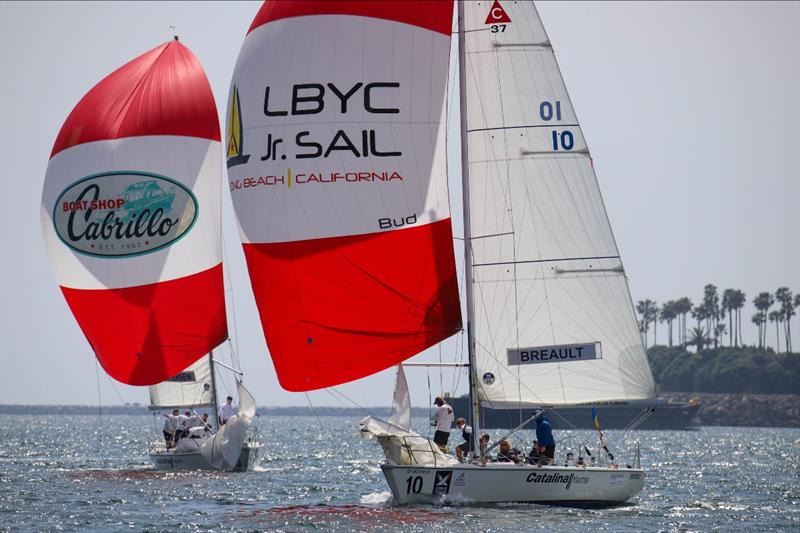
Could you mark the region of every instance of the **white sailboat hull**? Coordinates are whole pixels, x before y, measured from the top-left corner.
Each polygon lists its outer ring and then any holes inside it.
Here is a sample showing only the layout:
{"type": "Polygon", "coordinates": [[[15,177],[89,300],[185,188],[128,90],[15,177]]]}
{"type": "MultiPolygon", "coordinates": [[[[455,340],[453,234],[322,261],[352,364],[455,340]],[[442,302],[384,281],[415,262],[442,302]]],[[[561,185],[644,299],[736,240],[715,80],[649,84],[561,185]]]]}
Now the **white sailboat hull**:
{"type": "MultiPolygon", "coordinates": [[[[183,452],[177,452],[173,449],[167,450],[163,447],[151,449],[149,453],[149,457],[156,470],[164,471],[175,470],[219,470],[208,463],[203,457],[199,451],[183,452]]],[[[252,470],[257,463],[263,444],[259,442],[244,442],[236,465],[227,471],[240,472],[252,470]]]]}
{"type": "Polygon", "coordinates": [[[401,505],[420,503],[435,503],[444,502],[475,503],[520,502],[587,506],[612,506],[626,501],[640,493],[644,484],[644,471],[640,469],[595,467],[567,467],[520,465],[508,463],[491,463],[485,466],[466,464],[448,467],[401,466],[386,464],[381,466],[396,502],[401,505]]]}

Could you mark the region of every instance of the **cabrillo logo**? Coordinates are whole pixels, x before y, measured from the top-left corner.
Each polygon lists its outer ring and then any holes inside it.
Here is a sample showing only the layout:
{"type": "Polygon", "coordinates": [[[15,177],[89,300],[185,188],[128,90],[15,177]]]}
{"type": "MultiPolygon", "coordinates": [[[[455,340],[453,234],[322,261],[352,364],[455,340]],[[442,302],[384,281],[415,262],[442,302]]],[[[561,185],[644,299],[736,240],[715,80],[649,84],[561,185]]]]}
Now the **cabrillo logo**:
{"type": "Polygon", "coordinates": [[[101,257],[121,257],[145,254],[159,250],[178,240],[190,230],[198,216],[198,203],[191,191],[173,179],[151,173],[135,171],[116,171],[91,175],[72,184],[60,195],[53,209],[53,220],[56,233],[67,246],[79,253],[101,257]]]}
{"type": "Polygon", "coordinates": [[[228,112],[229,120],[227,127],[227,167],[230,168],[234,166],[244,164],[248,162],[250,155],[243,155],[243,127],[241,115],[241,107],[238,88],[234,85],[231,95],[228,112]]]}

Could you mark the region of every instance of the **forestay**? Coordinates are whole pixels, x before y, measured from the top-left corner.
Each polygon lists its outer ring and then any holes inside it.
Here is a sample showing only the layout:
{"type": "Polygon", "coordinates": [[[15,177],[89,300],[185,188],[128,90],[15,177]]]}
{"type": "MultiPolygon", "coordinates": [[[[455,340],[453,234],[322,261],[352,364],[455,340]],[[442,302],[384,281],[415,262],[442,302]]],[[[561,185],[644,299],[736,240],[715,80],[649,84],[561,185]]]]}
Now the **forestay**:
{"type": "Polygon", "coordinates": [[[467,236],[473,257],[476,369],[482,402],[495,407],[578,404],[651,398],[655,388],[640,337],[623,267],[601,197],[590,155],[547,36],[532,2],[465,2],[467,126],[471,234],[467,236]]]}
{"type": "Polygon", "coordinates": [[[229,95],[226,144],[230,188],[262,327],[281,385],[289,391],[306,391],[361,378],[397,364],[460,330],[460,313],[446,178],[445,107],[453,2],[446,1],[358,2],[345,1],[265,2],[253,21],[236,64],[229,95]]]}
{"type": "Polygon", "coordinates": [[[209,83],[196,57],[183,44],[172,40],[132,60],[102,80],[81,99],[62,126],[53,148],[42,193],[41,218],[46,248],[66,301],[103,368],[115,379],[131,385],[150,385],[173,377],[227,338],[220,244],[220,182],[221,176],[219,119],[209,83]]]}
{"type": "Polygon", "coordinates": [[[150,409],[162,409],[184,407],[209,407],[213,405],[211,367],[209,357],[203,357],[171,378],[160,383],[149,387],[150,409]]]}

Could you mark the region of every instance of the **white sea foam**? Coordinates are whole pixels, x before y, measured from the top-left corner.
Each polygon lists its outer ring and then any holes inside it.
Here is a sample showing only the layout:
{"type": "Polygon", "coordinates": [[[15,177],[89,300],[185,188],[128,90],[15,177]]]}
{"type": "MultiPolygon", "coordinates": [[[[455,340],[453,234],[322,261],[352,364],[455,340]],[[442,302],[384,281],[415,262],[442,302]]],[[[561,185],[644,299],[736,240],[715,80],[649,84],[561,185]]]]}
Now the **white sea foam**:
{"type": "Polygon", "coordinates": [[[360,496],[360,504],[376,505],[380,505],[388,503],[392,498],[391,492],[387,491],[383,491],[379,492],[375,492],[360,496]]]}

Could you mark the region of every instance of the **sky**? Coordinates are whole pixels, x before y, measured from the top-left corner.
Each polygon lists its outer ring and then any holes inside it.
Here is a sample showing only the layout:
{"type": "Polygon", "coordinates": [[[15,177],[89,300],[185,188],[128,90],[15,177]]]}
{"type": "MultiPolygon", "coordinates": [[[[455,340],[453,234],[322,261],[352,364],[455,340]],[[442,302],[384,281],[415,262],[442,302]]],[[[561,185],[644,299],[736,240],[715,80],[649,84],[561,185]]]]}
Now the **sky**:
{"type": "MultiPolygon", "coordinates": [[[[744,290],[749,302],[742,315],[745,342],[755,343],[755,327],[749,322],[754,294],[784,286],[800,293],[800,3],[796,2],[570,2],[537,4],[591,151],[609,217],[626,268],[634,302],[647,298],[660,302],[685,296],[699,302],[705,284],[744,290]]],[[[172,24],[206,69],[220,112],[224,116],[230,79],[241,44],[259,4],[246,2],[1,2],[0,11],[0,404],[114,404],[147,401],[146,389],[116,383],[101,370],[62,297],[45,252],[39,218],[41,191],[50,151],[62,123],[79,99],[97,82],[124,63],[172,37],[172,24]]],[[[260,405],[390,405],[394,369],[331,390],[299,394],[281,390],[267,351],[247,275],[229,195],[224,195],[223,216],[226,268],[230,274],[229,322],[246,383],[260,405]]],[[[441,392],[466,393],[463,370],[410,368],[407,372],[413,405],[424,405],[441,392]]],[[[413,361],[463,360],[463,334],[416,357],[413,361]]],[[[794,318],[794,347],[800,346],[800,322],[794,318]]],[[[768,329],[768,344],[775,344],[773,326],[768,329]]]]}

